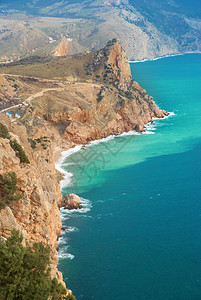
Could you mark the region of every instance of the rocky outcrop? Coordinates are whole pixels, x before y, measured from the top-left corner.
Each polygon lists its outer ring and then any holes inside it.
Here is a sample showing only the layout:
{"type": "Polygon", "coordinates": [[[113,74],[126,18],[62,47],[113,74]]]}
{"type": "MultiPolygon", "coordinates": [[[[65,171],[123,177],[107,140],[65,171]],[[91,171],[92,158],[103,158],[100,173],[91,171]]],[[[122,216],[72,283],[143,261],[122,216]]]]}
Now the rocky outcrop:
{"type": "MultiPolygon", "coordinates": [[[[111,40],[104,49],[78,57],[74,57],[76,69],[72,76],[76,76],[77,82],[66,82],[63,77],[61,82],[62,88],[52,89],[47,93],[43,93],[32,101],[31,108],[25,108],[25,118],[21,120],[26,126],[18,126],[2,115],[1,120],[8,128],[11,134],[24,149],[30,161],[30,164],[22,164],[10,146],[8,139],[0,138],[0,174],[4,175],[8,172],[15,172],[18,179],[18,190],[23,196],[21,200],[10,207],[8,206],[0,211],[0,234],[4,239],[9,236],[13,228],[17,228],[23,233],[25,241],[30,243],[42,241],[51,248],[52,275],[62,281],[62,276],[56,268],[58,262],[57,251],[58,247],[57,240],[61,233],[61,222],[59,212],[59,207],[64,207],[68,209],[82,208],[79,196],[71,194],[63,198],[58,183],[61,178],[55,170],[54,161],[59,150],[66,150],[77,144],[86,144],[93,140],[99,139],[113,134],[116,135],[133,130],[140,132],[144,130],[146,124],[151,121],[153,117],[163,118],[167,113],[157,107],[153,100],[139,84],[132,79],[128,60],[118,40],[111,40]],[[28,139],[35,145],[36,149],[31,149],[28,139]],[[79,71],[77,66],[79,61],[79,71]]],[[[31,81],[32,86],[38,91],[38,85],[44,87],[45,83],[38,78],[31,81]]],[[[46,83],[50,88],[59,81],[58,76],[56,80],[50,80],[46,83]]],[[[62,63],[69,62],[70,58],[62,58],[62,63]]],[[[55,71],[55,60],[53,64],[47,65],[55,71]]],[[[48,66],[41,64],[40,69],[48,66]]],[[[30,69],[33,73],[33,65],[30,69]]],[[[18,81],[23,79],[19,76],[18,81]]]]}
{"type": "Polygon", "coordinates": [[[82,208],[81,201],[80,197],[78,195],[72,194],[71,194],[64,196],[60,205],[60,207],[65,207],[63,208],[71,210],[74,209],[80,209],[82,208]]]}
{"type": "Polygon", "coordinates": [[[67,37],[63,37],[61,42],[56,48],[54,54],[54,56],[64,56],[69,55],[72,53],[71,46],[72,48],[72,43],[71,41],[73,40],[69,39],[65,38],[67,37]]]}
{"type": "Polygon", "coordinates": [[[86,68],[88,73],[94,73],[102,80],[103,84],[97,95],[97,104],[87,109],[80,106],[75,108],[69,112],[68,117],[69,122],[66,128],[63,136],[66,140],[70,140],[78,144],[82,143],[86,144],[93,140],[98,139],[112,135],[116,135],[133,130],[140,132],[144,131],[144,125],[151,121],[153,117],[163,118],[168,112],[159,109],[153,100],[139,84],[132,79],[129,63],[125,53],[118,40],[115,39],[110,41],[105,48],[94,53],[94,57],[89,63],[86,68]]]}

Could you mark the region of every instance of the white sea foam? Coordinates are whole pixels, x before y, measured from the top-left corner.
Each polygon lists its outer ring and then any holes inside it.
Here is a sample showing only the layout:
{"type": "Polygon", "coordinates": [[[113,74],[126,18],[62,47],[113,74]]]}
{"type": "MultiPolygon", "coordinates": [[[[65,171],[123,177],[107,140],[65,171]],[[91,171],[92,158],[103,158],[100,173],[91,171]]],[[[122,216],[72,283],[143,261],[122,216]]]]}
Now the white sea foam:
{"type": "Polygon", "coordinates": [[[154,61],[162,59],[171,57],[182,56],[190,54],[201,54],[201,52],[189,52],[185,53],[179,53],[167,55],[161,56],[151,59],[138,60],[134,61],[129,61],[129,63],[141,63],[150,61],[154,61]]]}
{"type": "Polygon", "coordinates": [[[142,134],[136,131],[132,130],[133,131],[125,132],[117,136],[118,137],[125,136],[136,135],[140,135],[142,134]]]}
{"type": "Polygon", "coordinates": [[[64,179],[60,181],[60,184],[61,190],[63,186],[64,187],[69,186],[72,180],[73,174],[63,169],[63,163],[66,158],[73,154],[77,152],[81,149],[82,145],[77,145],[79,146],[75,146],[75,147],[61,153],[61,157],[59,159],[55,164],[55,168],[61,173],[64,175],[64,179]]]}
{"type": "Polygon", "coordinates": [[[62,233],[65,233],[68,232],[66,233],[71,232],[76,232],[80,230],[76,227],[68,226],[63,228],[62,229],[62,233]]]}
{"type": "Polygon", "coordinates": [[[73,254],[60,252],[58,254],[58,258],[61,259],[68,259],[73,260],[75,256],[73,254]]]}
{"type": "Polygon", "coordinates": [[[60,209],[60,214],[62,222],[64,220],[65,220],[69,219],[70,215],[73,215],[84,214],[90,211],[92,206],[92,204],[90,200],[86,199],[85,199],[81,197],[81,202],[82,208],[80,209],[74,209],[70,210],[63,208],[60,209]]]}
{"type": "Polygon", "coordinates": [[[59,238],[57,242],[58,242],[58,245],[65,243],[63,242],[65,241],[63,236],[59,237],[59,238]]]}
{"type": "Polygon", "coordinates": [[[68,228],[64,231],[69,232],[76,232],[80,230],[76,227],[66,227],[68,228]]]}
{"type": "Polygon", "coordinates": [[[163,118],[164,119],[166,119],[172,116],[173,116],[177,115],[173,112],[170,112],[168,115],[163,118]]]}
{"type": "Polygon", "coordinates": [[[96,145],[100,143],[109,141],[115,138],[117,136],[113,135],[111,135],[105,138],[100,139],[93,141],[89,142],[91,143],[85,146],[87,147],[90,147],[94,145],[96,145]]]}

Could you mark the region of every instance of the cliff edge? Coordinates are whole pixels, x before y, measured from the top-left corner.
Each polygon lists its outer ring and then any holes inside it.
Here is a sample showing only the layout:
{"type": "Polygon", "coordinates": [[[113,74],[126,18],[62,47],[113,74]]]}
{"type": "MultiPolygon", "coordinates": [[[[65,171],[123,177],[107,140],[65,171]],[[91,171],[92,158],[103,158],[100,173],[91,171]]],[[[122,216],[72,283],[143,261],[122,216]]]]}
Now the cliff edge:
{"type": "MultiPolygon", "coordinates": [[[[55,160],[60,152],[78,144],[86,144],[93,140],[106,137],[112,134],[117,135],[131,130],[144,131],[145,125],[155,117],[161,118],[168,114],[164,111],[159,109],[153,100],[139,84],[132,79],[129,63],[125,53],[121,46],[119,41],[115,39],[109,42],[106,47],[96,52],[68,57],[57,57],[46,60],[42,59],[35,62],[35,58],[28,59],[21,64],[11,65],[6,68],[0,67],[4,85],[8,83],[17,90],[13,95],[19,94],[18,104],[11,108],[12,113],[10,118],[1,113],[1,122],[6,125],[12,137],[16,139],[25,151],[31,164],[22,164],[12,148],[7,138],[0,138],[0,174],[4,175],[10,172],[16,172],[18,189],[23,198],[16,203],[0,210],[0,235],[4,238],[9,238],[12,228],[17,228],[23,233],[25,241],[32,242],[42,241],[45,245],[49,245],[51,249],[52,275],[62,281],[62,274],[56,269],[58,261],[57,252],[58,247],[57,240],[61,233],[61,221],[59,212],[62,196],[59,185],[61,177],[55,169],[55,160]],[[19,118],[15,119],[16,112],[19,118]]],[[[6,102],[4,109],[14,104],[11,93],[6,102]]]]}
{"type": "Polygon", "coordinates": [[[8,206],[0,210],[0,236],[7,239],[10,236],[12,229],[16,228],[23,234],[25,242],[33,243],[34,242],[42,242],[51,249],[51,262],[52,276],[57,278],[60,281],[62,281],[62,274],[57,269],[58,258],[57,253],[58,246],[57,241],[58,238],[61,234],[61,222],[58,205],[62,197],[52,155],[52,151],[51,147],[46,151],[37,151],[33,152],[28,141],[27,131],[25,127],[19,126],[11,123],[9,119],[1,115],[1,121],[8,129],[12,138],[16,139],[18,143],[22,146],[30,162],[29,164],[21,163],[15,152],[10,145],[9,139],[0,137],[0,174],[5,176],[9,172],[15,172],[17,179],[18,192],[22,195],[22,199],[18,202],[8,206]]]}

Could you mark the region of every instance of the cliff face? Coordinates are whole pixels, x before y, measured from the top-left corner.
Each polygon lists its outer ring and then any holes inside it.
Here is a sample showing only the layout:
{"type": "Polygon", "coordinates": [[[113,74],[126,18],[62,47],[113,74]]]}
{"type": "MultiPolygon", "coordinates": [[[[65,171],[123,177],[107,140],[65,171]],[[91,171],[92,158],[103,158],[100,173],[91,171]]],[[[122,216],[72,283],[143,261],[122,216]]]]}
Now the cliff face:
{"type": "Polygon", "coordinates": [[[103,49],[90,54],[63,58],[55,58],[47,62],[39,64],[23,65],[23,69],[16,66],[5,69],[8,73],[17,75],[5,75],[4,80],[11,81],[15,79],[20,85],[22,95],[25,99],[33,93],[29,106],[18,107],[22,117],[17,120],[12,119],[12,121],[1,114],[1,120],[8,128],[12,136],[16,138],[24,149],[31,163],[22,165],[9,144],[9,140],[0,138],[0,174],[4,175],[8,172],[15,172],[17,176],[19,191],[23,196],[19,202],[0,211],[0,235],[6,238],[10,235],[12,229],[17,227],[23,234],[26,242],[37,242],[41,241],[51,247],[52,275],[62,281],[62,276],[56,268],[58,260],[57,255],[57,239],[61,232],[61,222],[59,214],[59,207],[62,195],[58,183],[59,179],[54,167],[55,155],[58,151],[65,150],[77,144],[86,144],[93,140],[102,138],[112,134],[117,135],[131,130],[144,131],[144,125],[154,117],[164,117],[167,113],[159,109],[153,100],[139,84],[132,79],[128,59],[118,40],[113,40],[103,49]],[[71,78],[77,78],[73,83],[68,80],[69,73],[63,73],[70,64],[71,78]],[[28,138],[37,145],[35,149],[31,149],[28,138]],[[41,73],[49,79],[40,79],[41,73]],[[35,78],[29,72],[35,74],[35,78]],[[20,126],[15,124],[19,122],[20,126]]]}
{"type": "Polygon", "coordinates": [[[10,146],[8,139],[0,138],[0,174],[4,175],[8,172],[15,172],[18,179],[18,191],[23,195],[22,199],[11,208],[8,206],[0,211],[0,235],[5,238],[8,238],[13,228],[16,228],[22,232],[24,237],[25,242],[29,242],[29,243],[42,241],[44,244],[50,246],[51,251],[52,271],[52,276],[56,276],[61,282],[62,276],[56,268],[58,262],[57,253],[58,244],[57,243],[57,239],[61,232],[61,222],[59,212],[58,204],[61,200],[61,192],[56,178],[57,176],[53,160],[51,147],[45,151],[39,151],[33,152],[31,149],[27,139],[26,129],[20,126],[12,125],[8,120],[4,119],[4,124],[6,124],[13,137],[15,137],[24,149],[30,161],[30,164],[22,164],[10,146]]]}
{"type": "Polygon", "coordinates": [[[88,72],[98,74],[97,76],[103,81],[103,83],[98,92],[96,102],[93,106],[87,109],[80,106],[73,110],[69,114],[69,123],[66,128],[63,136],[65,139],[70,140],[76,143],[87,143],[92,140],[102,138],[112,134],[116,135],[133,130],[139,131],[139,132],[144,130],[144,125],[150,121],[154,117],[164,117],[167,113],[159,109],[154,102],[151,97],[149,97],[145,90],[139,86],[139,84],[132,79],[129,63],[125,53],[118,40],[110,41],[105,48],[95,53],[93,58],[86,67],[88,72]]]}

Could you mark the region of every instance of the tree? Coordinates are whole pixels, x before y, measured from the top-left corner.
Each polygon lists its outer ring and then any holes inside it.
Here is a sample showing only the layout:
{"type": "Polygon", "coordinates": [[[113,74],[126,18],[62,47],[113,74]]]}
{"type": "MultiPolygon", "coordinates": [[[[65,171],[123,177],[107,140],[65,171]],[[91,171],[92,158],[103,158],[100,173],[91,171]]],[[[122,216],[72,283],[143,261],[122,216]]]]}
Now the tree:
{"type": "Polygon", "coordinates": [[[57,280],[56,278],[52,279],[50,275],[50,249],[41,243],[34,243],[33,246],[28,245],[25,247],[22,245],[23,237],[17,230],[13,230],[10,238],[8,238],[6,242],[0,240],[0,299],[3,300],[48,300],[46,299],[59,300],[63,299],[72,300],[75,298],[71,295],[66,295],[67,291],[57,280]]]}
{"type": "Polygon", "coordinates": [[[0,123],[0,137],[9,139],[10,137],[10,136],[9,132],[7,128],[4,124],[0,123]]]}
{"type": "Polygon", "coordinates": [[[22,197],[22,195],[18,193],[17,195],[16,193],[18,188],[17,185],[17,177],[15,172],[9,172],[5,175],[0,175],[0,210],[6,206],[7,205],[13,204],[15,202],[19,201],[22,197]]]}
{"type": "Polygon", "coordinates": [[[14,140],[10,140],[10,145],[15,152],[16,152],[16,157],[17,155],[20,159],[20,162],[23,163],[30,163],[30,162],[25,152],[22,147],[16,140],[16,139],[14,140]]]}

